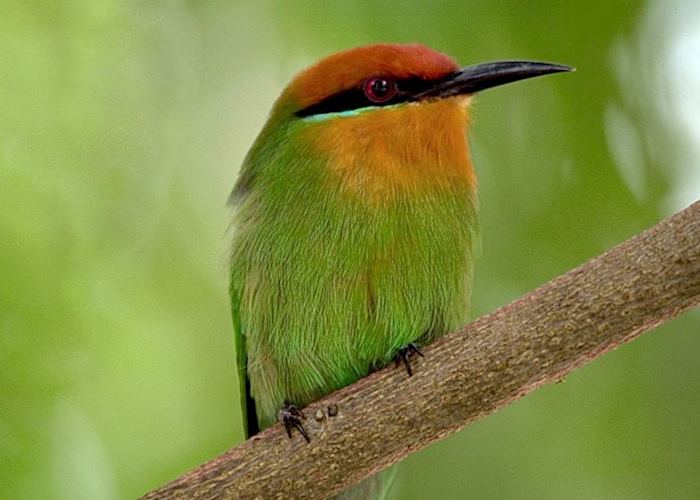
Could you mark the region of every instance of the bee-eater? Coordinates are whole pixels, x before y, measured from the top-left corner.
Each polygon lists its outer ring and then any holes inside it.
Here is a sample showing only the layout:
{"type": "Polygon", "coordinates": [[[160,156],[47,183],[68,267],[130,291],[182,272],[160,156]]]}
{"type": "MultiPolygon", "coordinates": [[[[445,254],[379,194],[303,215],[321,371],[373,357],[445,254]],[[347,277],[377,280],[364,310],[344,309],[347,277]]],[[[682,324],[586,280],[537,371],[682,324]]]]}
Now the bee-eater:
{"type": "MultiPolygon", "coordinates": [[[[398,357],[412,374],[409,358],[418,348],[464,323],[468,314],[477,223],[477,187],[466,134],[471,97],[477,91],[530,77],[571,70],[568,66],[526,61],[493,62],[459,69],[452,58],[423,46],[382,44],[363,47],[331,55],[298,75],[277,99],[267,122],[244,161],[230,200],[236,209],[231,259],[230,289],[243,404],[246,409],[248,436],[282,419],[289,433],[294,426],[306,437],[299,408],[362,377],[398,357]]],[[[358,498],[380,497],[381,483],[369,479],[353,490],[358,498]]]]}

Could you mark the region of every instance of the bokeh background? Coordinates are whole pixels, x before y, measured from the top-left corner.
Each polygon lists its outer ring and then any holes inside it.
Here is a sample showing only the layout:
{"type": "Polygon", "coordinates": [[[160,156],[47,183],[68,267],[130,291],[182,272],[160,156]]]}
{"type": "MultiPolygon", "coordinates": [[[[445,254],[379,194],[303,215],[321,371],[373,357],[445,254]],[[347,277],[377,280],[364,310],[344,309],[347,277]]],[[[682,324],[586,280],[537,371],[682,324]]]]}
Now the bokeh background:
{"type": "MultiPolygon", "coordinates": [[[[0,21],[0,498],[133,499],[242,440],[225,275],[229,213],[224,204],[244,154],[262,125],[274,99],[295,72],[332,51],[377,41],[420,42],[453,55],[463,64],[508,58],[551,60],[577,66],[577,73],[527,81],[482,94],[475,105],[472,141],[481,189],[483,251],[477,267],[473,315],[481,315],[613,246],[700,197],[700,4],[694,0],[585,1],[248,1],[5,0],[0,21]]],[[[526,498],[700,498],[700,315],[697,310],[573,373],[565,382],[545,388],[404,461],[394,499],[526,498]]]]}

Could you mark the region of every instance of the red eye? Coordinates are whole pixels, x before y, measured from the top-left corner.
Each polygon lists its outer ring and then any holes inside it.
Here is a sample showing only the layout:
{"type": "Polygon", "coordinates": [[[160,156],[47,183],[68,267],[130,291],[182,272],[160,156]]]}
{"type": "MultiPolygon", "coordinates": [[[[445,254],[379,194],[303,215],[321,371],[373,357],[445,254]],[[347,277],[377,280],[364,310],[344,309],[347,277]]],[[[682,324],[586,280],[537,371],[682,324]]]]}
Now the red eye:
{"type": "Polygon", "coordinates": [[[363,90],[366,96],[371,102],[379,104],[386,102],[396,95],[398,90],[397,87],[396,82],[382,78],[371,78],[363,83],[363,90]]]}

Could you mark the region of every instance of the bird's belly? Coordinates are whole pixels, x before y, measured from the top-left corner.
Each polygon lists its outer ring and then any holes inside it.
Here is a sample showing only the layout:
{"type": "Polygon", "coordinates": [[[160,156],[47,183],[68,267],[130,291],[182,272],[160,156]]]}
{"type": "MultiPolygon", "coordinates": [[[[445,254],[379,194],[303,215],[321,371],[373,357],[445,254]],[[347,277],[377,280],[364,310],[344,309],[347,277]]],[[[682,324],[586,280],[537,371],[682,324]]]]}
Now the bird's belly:
{"type": "Polygon", "coordinates": [[[363,263],[347,264],[353,260],[315,259],[308,255],[288,258],[283,266],[269,265],[257,283],[248,308],[248,333],[249,376],[261,427],[274,423],[278,409],[286,402],[304,406],[326,394],[351,383],[390,361],[399,349],[411,342],[432,340],[465,321],[468,307],[470,276],[470,260],[466,251],[432,249],[424,255],[415,255],[415,248],[405,247],[394,252],[366,256],[363,263]]]}

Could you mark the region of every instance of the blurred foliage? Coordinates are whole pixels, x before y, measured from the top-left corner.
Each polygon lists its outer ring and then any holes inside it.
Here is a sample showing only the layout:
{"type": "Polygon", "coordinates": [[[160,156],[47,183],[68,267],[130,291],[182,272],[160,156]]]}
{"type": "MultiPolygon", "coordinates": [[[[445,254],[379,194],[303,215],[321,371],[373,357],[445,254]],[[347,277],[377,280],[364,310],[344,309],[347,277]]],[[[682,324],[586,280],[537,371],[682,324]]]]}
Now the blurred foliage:
{"type": "MultiPolygon", "coordinates": [[[[483,314],[614,245],[700,196],[698,97],[700,82],[700,9],[692,0],[591,2],[549,1],[318,2],[302,1],[233,2],[80,0],[60,2],[3,1],[0,29],[0,271],[0,498],[132,498],[217,454],[242,438],[225,282],[228,212],[224,204],[240,163],[278,93],[296,70],[335,50],[378,41],[420,42],[451,54],[464,64],[494,59],[529,58],[569,63],[579,68],[575,74],[536,80],[484,93],[475,105],[472,141],[481,188],[483,251],[477,267],[473,315],[483,314]]],[[[401,468],[395,498],[697,498],[700,494],[700,373],[698,366],[700,315],[694,312],[576,372],[564,382],[544,389],[408,459],[401,468]]]]}

